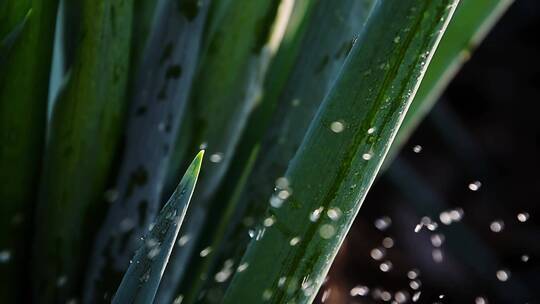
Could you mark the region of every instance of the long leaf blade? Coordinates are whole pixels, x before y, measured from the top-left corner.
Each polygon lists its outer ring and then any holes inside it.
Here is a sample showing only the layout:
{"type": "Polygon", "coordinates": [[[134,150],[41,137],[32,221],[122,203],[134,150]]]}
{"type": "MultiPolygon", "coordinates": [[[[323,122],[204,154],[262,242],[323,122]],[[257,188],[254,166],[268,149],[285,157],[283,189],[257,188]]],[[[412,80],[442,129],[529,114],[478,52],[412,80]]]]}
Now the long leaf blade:
{"type": "Polygon", "coordinates": [[[29,296],[27,287],[29,279],[21,269],[21,265],[27,265],[29,260],[30,237],[33,227],[33,215],[37,193],[33,190],[38,187],[45,132],[48,84],[58,0],[27,1],[13,0],[1,0],[0,5],[0,178],[0,253],[10,258],[0,264],[0,298],[7,303],[25,302],[25,297],[29,296]]]}
{"type": "Polygon", "coordinates": [[[454,9],[457,1],[447,0],[424,1],[404,0],[379,2],[370,18],[362,35],[355,44],[335,85],[316,115],[300,148],[288,168],[284,178],[288,183],[282,183],[270,200],[271,204],[267,214],[276,220],[271,227],[259,226],[261,237],[252,240],[241,264],[243,271],[236,273],[224,299],[224,303],[254,303],[264,300],[274,304],[292,301],[298,303],[311,303],[322,282],[378,171],[423,75],[424,71],[454,9]]]}
{"type": "Polygon", "coordinates": [[[112,302],[113,304],[134,303],[152,303],[158,288],[159,284],[175,242],[196,185],[202,162],[204,151],[200,151],[191,163],[173,194],[158,216],[155,224],[144,239],[124,277],[112,302]]]}

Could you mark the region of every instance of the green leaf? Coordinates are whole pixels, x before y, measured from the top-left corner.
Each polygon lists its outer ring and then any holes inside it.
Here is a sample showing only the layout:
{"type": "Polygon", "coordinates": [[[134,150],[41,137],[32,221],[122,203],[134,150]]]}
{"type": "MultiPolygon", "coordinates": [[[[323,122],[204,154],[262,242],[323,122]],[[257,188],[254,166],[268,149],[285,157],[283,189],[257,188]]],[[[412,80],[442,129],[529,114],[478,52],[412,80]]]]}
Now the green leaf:
{"type": "Polygon", "coordinates": [[[86,302],[107,301],[122,278],[132,253],[136,250],[139,238],[146,233],[148,227],[161,208],[162,194],[174,142],[177,137],[180,122],[184,116],[190,90],[199,58],[200,44],[208,9],[208,1],[196,1],[197,14],[191,9],[184,8],[178,0],[166,0],[157,6],[156,21],[149,38],[149,43],[136,77],[126,126],[124,148],[118,173],[114,181],[114,192],[119,195],[108,211],[103,224],[96,238],[84,289],[84,298],[86,302]]]}
{"type": "Polygon", "coordinates": [[[310,303],[314,298],[379,169],[423,75],[424,71],[454,9],[457,1],[449,0],[419,1],[413,0],[381,1],[374,9],[361,36],[355,44],[339,76],[311,124],[303,142],[270,200],[268,216],[273,218],[273,225],[259,225],[258,238],[252,239],[245,255],[227,291],[223,303],[256,303],[264,300],[273,303],[293,302],[298,303],[310,303]]]}
{"type": "Polygon", "coordinates": [[[205,151],[200,151],[188,168],[179,184],[171,197],[159,214],[153,227],[143,239],[140,247],[136,253],[124,277],[112,302],[113,304],[136,303],[152,303],[158,288],[163,273],[168,262],[169,257],[174,246],[198,178],[203,157],[205,151]]]}
{"type": "Polygon", "coordinates": [[[385,165],[389,164],[422,120],[429,112],[444,90],[463,64],[470,58],[471,54],[514,0],[461,0],[460,4],[441,41],[439,49],[435,54],[417,93],[411,105],[389,153],[385,165]]]}
{"type": "Polygon", "coordinates": [[[29,291],[29,277],[22,271],[29,262],[30,241],[33,228],[33,217],[39,179],[45,131],[48,85],[58,0],[1,0],[0,5],[0,164],[0,252],[9,254],[10,258],[0,266],[0,299],[7,303],[20,303],[25,301],[29,291]]]}
{"type": "Polygon", "coordinates": [[[103,198],[120,135],[123,114],[125,109],[125,93],[128,71],[131,28],[132,0],[116,0],[101,2],[86,0],[82,2],[81,28],[83,37],[77,47],[66,85],[62,89],[54,106],[50,123],[48,143],[45,152],[36,223],[34,276],[35,290],[42,303],[63,302],[80,293],[82,281],[90,246],[101,214],[107,206],[103,198]],[[59,288],[57,282],[63,282],[59,288]]]}
{"type": "MultiPolygon", "coordinates": [[[[191,258],[189,272],[195,277],[211,277],[221,271],[227,260],[233,259],[236,263],[250,238],[244,226],[244,218],[257,219],[263,217],[265,204],[258,204],[272,188],[276,179],[282,175],[290,159],[301,142],[312,118],[343,64],[354,39],[359,34],[373,3],[354,0],[344,1],[305,1],[293,10],[290,27],[286,32],[284,40],[271,64],[266,81],[263,99],[250,118],[237,152],[225,179],[214,200],[212,209],[221,210],[212,214],[220,214],[220,225],[206,225],[204,233],[199,242],[201,247],[210,245],[213,250],[205,259],[191,258]],[[271,120],[273,126],[264,134],[271,120]],[[327,63],[321,69],[321,62],[327,63]]],[[[184,302],[189,303],[203,290],[213,290],[206,293],[204,300],[212,303],[212,297],[217,298],[216,294],[227,287],[226,282],[194,280],[186,277],[187,283],[179,292],[184,295],[184,302]],[[187,285],[199,283],[197,288],[187,285]]]]}

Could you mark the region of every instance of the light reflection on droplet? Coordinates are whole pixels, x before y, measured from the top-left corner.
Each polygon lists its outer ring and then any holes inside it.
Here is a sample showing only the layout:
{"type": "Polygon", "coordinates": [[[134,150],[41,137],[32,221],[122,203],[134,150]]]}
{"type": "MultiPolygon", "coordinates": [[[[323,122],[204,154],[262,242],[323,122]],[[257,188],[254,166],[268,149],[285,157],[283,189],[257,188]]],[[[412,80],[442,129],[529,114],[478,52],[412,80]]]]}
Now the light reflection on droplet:
{"type": "Polygon", "coordinates": [[[375,248],[371,250],[370,255],[374,260],[380,260],[385,256],[386,250],[385,252],[384,248],[375,248]]]}
{"type": "Polygon", "coordinates": [[[296,246],[300,241],[300,238],[299,237],[295,237],[291,239],[289,243],[291,247],[292,246],[296,246]]]}
{"type": "Polygon", "coordinates": [[[333,237],[335,235],[336,231],[335,227],[333,225],[327,224],[323,224],[319,230],[319,232],[320,236],[324,239],[329,239],[333,237]]]}
{"type": "Polygon", "coordinates": [[[436,249],[432,250],[432,256],[433,260],[437,263],[441,263],[443,260],[443,254],[441,250],[439,249],[436,249]]]}
{"type": "Polygon", "coordinates": [[[353,296],[366,296],[369,292],[369,288],[366,286],[359,285],[354,287],[350,290],[350,295],[353,296]]]}
{"type": "Polygon", "coordinates": [[[480,181],[475,181],[471,183],[468,186],[468,188],[472,191],[477,191],[481,188],[482,184],[480,181]]]}
{"type": "Polygon", "coordinates": [[[4,250],[0,251],[0,263],[6,263],[10,261],[11,257],[11,252],[7,250],[4,250]]]}
{"type": "Polygon", "coordinates": [[[521,261],[524,262],[528,262],[529,258],[529,256],[525,254],[521,256],[521,261]]]}
{"type": "Polygon", "coordinates": [[[420,299],[421,293],[421,291],[417,291],[419,292],[415,292],[412,298],[413,303],[414,302],[416,302],[420,299]]]}
{"type": "Polygon", "coordinates": [[[503,269],[496,271],[496,276],[498,280],[502,282],[506,282],[510,277],[510,272],[507,270],[503,269]]]}
{"type": "Polygon", "coordinates": [[[476,297],[475,300],[475,304],[488,304],[488,302],[486,298],[479,296],[481,297],[476,297]]]}
{"type": "Polygon", "coordinates": [[[337,207],[332,207],[327,210],[327,215],[330,219],[334,221],[338,220],[341,216],[342,215],[342,211],[337,207]]]}
{"type": "Polygon", "coordinates": [[[394,240],[390,237],[385,237],[382,242],[383,247],[384,247],[388,249],[392,248],[394,245],[394,240]]]}
{"type": "Polygon", "coordinates": [[[332,122],[330,127],[333,132],[335,133],[339,133],[343,132],[345,127],[343,123],[339,121],[336,121],[332,122]]]}
{"type": "Polygon", "coordinates": [[[417,269],[413,269],[407,272],[407,277],[412,280],[417,278],[419,274],[419,271],[417,269]]]}
{"type": "Polygon", "coordinates": [[[383,216],[383,217],[376,219],[375,223],[374,224],[377,229],[383,231],[387,229],[391,224],[392,223],[391,219],[387,216],[383,216]]]}
{"type": "Polygon", "coordinates": [[[495,220],[497,221],[493,221],[490,225],[490,230],[493,232],[497,233],[501,232],[504,228],[504,222],[501,220],[495,220]]]}
{"type": "Polygon", "coordinates": [[[362,156],[363,159],[367,161],[371,159],[372,158],[372,154],[370,153],[364,153],[362,156]]]}
{"type": "Polygon", "coordinates": [[[380,270],[383,272],[387,272],[391,270],[393,266],[393,265],[390,261],[386,261],[382,263],[379,266],[380,270]]]}
{"type": "Polygon", "coordinates": [[[525,212],[524,212],[517,214],[517,218],[519,222],[526,222],[529,218],[530,217],[529,213],[525,212]]]}
{"type": "Polygon", "coordinates": [[[211,155],[210,156],[209,158],[210,162],[214,163],[218,163],[222,161],[223,159],[223,153],[217,152],[219,153],[215,153],[211,155]]]}
{"type": "Polygon", "coordinates": [[[415,145],[413,148],[413,152],[418,153],[422,152],[422,148],[423,149],[421,145],[415,145]]]}
{"type": "Polygon", "coordinates": [[[323,207],[321,206],[313,211],[310,215],[310,220],[311,222],[315,222],[319,219],[321,214],[323,210],[323,207]]]}
{"type": "Polygon", "coordinates": [[[212,251],[211,247],[207,247],[200,252],[200,257],[204,257],[208,256],[211,252],[212,251]]]}

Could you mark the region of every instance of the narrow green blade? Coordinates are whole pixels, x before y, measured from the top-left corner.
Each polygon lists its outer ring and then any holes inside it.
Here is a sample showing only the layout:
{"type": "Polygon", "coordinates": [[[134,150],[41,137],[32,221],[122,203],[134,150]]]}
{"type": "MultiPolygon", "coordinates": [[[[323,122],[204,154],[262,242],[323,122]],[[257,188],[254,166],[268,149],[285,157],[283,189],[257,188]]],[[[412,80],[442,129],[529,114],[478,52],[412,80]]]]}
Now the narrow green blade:
{"type": "Polygon", "coordinates": [[[419,84],[435,48],[457,3],[452,0],[409,0],[378,2],[362,34],[354,46],[333,88],[323,103],[311,125],[303,142],[270,200],[268,216],[273,218],[271,226],[261,224],[246,253],[226,293],[224,303],[255,303],[267,301],[271,303],[310,303],[314,298],[379,169],[419,84]]]}
{"type": "Polygon", "coordinates": [[[432,61],[405,118],[393,144],[385,163],[389,164],[422,120],[429,112],[448,84],[463,64],[470,58],[471,54],[514,0],[461,0],[460,4],[456,11],[440,44],[439,50],[434,55],[432,61]]]}
{"type": "Polygon", "coordinates": [[[33,228],[33,217],[41,168],[42,153],[45,140],[45,129],[49,75],[53,45],[55,24],[58,0],[35,0],[31,1],[9,0],[0,0],[0,7],[0,224],[0,252],[3,258],[0,264],[0,298],[3,303],[21,303],[27,301],[30,277],[22,269],[26,269],[29,262],[30,241],[33,228]]]}
{"type": "Polygon", "coordinates": [[[84,37],[77,45],[68,79],[58,96],[52,112],[40,188],[40,197],[37,210],[34,251],[34,281],[35,291],[42,303],[52,303],[65,302],[81,293],[83,276],[93,236],[99,222],[99,215],[107,207],[103,197],[120,137],[123,113],[125,109],[125,92],[129,66],[129,56],[131,28],[132,0],[114,0],[103,2],[84,0],[81,5],[82,10],[81,27],[84,37]]]}
{"type": "Polygon", "coordinates": [[[198,178],[204,153],[204,151],[200,151],[188,168],[178,186],[169,200],[160,212],[154,225],[142,241],[143,243],[136,253],[124,277],[112,302],[114,304],[139,303],[152,303],[156,293],[162,276],[169,259],[169,257],[174,246],[198,178]]]}

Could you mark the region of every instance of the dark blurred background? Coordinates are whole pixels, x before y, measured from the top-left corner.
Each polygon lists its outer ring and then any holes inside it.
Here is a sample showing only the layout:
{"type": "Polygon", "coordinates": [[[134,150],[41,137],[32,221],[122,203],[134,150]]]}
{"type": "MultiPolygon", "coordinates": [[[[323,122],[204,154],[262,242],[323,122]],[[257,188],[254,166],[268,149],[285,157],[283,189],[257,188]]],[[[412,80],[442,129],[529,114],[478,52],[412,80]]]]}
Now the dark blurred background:
{"type": "Polygon", "coordinates": [[[431,113],[423,122],[398,157],[375,184],[363,206],[316,301],[327,303],[399,303],[403,302],[432,303],[540,303],[537,289],[540,285],[540,179],[539,175],[540,137],[540,71],[539,45],[540,21],[540,0],[517,0],[455,78],[431,113]]]}

